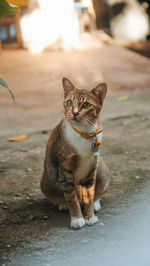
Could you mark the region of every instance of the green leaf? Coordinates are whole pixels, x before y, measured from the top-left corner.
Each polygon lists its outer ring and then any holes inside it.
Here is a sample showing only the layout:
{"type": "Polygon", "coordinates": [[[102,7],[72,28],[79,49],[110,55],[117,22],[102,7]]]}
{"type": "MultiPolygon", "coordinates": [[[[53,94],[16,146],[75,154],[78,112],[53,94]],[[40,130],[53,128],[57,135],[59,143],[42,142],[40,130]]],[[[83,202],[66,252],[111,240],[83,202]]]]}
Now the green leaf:
{"type": "Polygon", "coordinates": [[[8,3],[6,0],[0,0],[0,17],[7,16],[15,14],[15,13],[20,11],[20,8],[9,4],[8,3]]]}
{"type": "Polygon", "coordinates": [[[0,84],[8,90],[11,96],[15,103],[15,98],[12,92],[9,88],[7,84],[3,78],[1,76],[0,79],[0,84]]]}

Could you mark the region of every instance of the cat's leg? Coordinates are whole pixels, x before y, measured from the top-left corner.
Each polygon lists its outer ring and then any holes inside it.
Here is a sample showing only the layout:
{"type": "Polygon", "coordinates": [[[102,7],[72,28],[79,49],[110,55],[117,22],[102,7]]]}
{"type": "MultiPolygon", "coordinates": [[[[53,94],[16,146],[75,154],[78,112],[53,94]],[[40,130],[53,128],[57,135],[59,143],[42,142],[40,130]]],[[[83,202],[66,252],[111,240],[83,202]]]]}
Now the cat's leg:
{"type": "Polygon", "coordinates": [[[85,224],[85,219],[84,219],[82,214],[80,205],[75,188],[74,181],[74,172],[75,164],[74,160],[76,160],[76,156],[72,155],[63,163],[59,169],[59,180],[61,187],[63,191],[65,200],[69,209],[71,220],[70,226],[77,229],[83,227],[85,224]]]}
{"type": "Polygon", "coordinates": [[[97,212],[101,209],[101,205],[100,202],[103,194],[106,190],[108,186],[109,182],[109,171],[107,167],[101,157],[100,160],[97,170],[96,178],[95,191],[94,202],[94,206],[95,212],[97,212]]]}
{"type": "Polygon", "coordinates": [[[69,209],[71,220],[70,226],[73,228],[77,229],[83,227],[85,224],[85,220],[82,215],[81,210],[81,208],[76,194],[74,189],[71,189],[69,192],[68,188],[64,193],[64,196],[69,208],[69,209]]]}
{"type": "Polygon", "coordinates": [[[92,225],[98,222],[98,218],[94,213],[94,200],[95,188],[96,170],[96,163],[91,170],[82,189],[83,189],[83,198],[84,210],[84,214],[85,220],[87,225],[92,225]]]}
{"type": "Polygon", "coordinates": [[[98,222],[98,218],[99,217],[95,216],[94,211],[94,196],[95,184],[89,187],[84,186],[83,189],[83,196],[84,208],[84,212],[85,220],[87,225],[92,225],[98,222]]]}
{"type": "MultiPolygon", "coordinates": [[[[86,189],[81,186],[83,185],[77,185],[76,187],[76,191],[78,198],[79,201],[82,206],[83,204],[83,190],[84,190],[86,189]]],[[[98,199],[94,201],[94,211],[97,212],[101,209],[101,202],[100,204],[101,199],[98,199]]]]}
{"type": "Polygon", "coordinates": [[[43,176],[42,176],[40,184],[41,188],[41,189],[44,194],[52,204],[57,206],[62,205],[64,206],[66,203],[63,193],[60,189],[59,187],[59,183],[57,181],[57,172],[53,165],[49,164],[49,171],[44,170],[43,176]]]}

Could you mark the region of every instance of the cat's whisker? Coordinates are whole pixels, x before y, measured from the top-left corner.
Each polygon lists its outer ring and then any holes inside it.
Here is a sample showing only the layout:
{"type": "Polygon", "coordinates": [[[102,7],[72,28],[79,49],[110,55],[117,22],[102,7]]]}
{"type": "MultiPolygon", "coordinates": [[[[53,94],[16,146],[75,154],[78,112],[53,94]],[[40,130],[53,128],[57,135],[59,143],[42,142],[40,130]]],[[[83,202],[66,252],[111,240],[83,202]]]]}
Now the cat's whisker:
{"type": "Polygon", "coordinates": [[[72,120],[74,118],[71,116],[66,116],[64,117],[68,120],[72,120]]]}
{"type": "MultiPolygon", "coordinates": [[[[77,118],[78,122],[79,122],[83,123],[87,128],[89,125],[93,125],[95,122],[88,119],[89,118],[83,117],[79,117],[77,118]]],[[[69,120],[73,121],[75,119],[71,116],[65,116],[65,118],[67,121],[71,121],[69,120]]]]}
{"type": "Polygon", "coordinates": [[[85,122],[87,122],[89,124],[93,125],[95,123],[87,118],[84,118],[85,122]]]}

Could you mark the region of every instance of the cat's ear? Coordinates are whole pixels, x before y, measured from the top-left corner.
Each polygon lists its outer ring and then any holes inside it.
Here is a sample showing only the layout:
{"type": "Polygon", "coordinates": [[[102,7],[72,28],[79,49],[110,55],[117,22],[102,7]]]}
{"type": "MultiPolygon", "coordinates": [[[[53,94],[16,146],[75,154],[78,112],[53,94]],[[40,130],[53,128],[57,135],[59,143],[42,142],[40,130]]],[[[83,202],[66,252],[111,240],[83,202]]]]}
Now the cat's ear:
{"type": "Polygon", "coordinates": [[[106,95],[107,91],[107,87],[106,83],[101,83],[93,89],[91,91],[99,100],[100,104],[102,104],[106,95]]]}
{"type": "Polygon", "coordinates": [[[72,84],[70,80],[64,77],[62,80],[62,82],[64,90],[64,97],[66,97],[67,96],[69,92],[73,91],[75,88],[73,84],[72,84]]]}

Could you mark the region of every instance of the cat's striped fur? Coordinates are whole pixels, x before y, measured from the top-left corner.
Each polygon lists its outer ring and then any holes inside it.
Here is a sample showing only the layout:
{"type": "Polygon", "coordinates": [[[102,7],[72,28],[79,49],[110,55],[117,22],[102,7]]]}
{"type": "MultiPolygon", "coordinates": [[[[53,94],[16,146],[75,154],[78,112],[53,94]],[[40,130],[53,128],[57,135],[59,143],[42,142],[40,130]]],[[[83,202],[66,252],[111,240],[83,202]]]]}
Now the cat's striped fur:
{"type": "MultiPolygon", "coordinates": [[[[52,132],[48,141],[44,165],[44,172],[41,181],[41,188],[43,192],[52,203],[59,206],[60,209],[69,209],[71,220],[71,227],[76,228],[80,228],[86,224],[91,225],[97,222],[98,220],[94,213],[94,205],[97,212],[100,208],[99,200],[106,189],[108,184],[108,170],[102,159],[99,152],[93,152],[91,146],[91,139],[85,139],[71,128],[71,124],[81,132],[88,133],[95,131],[98,125],[99,115],[103,102],[105,96],[107,91],[107,87],[105,83],[100,84],[95,88],[89,91],[76,89],[68,79],[64,78],[63,80],[64,94],[64,111],[65,115],[63,120],[56,126],[52,132]],[[87,109],[82,107],[84,103],[88,103],[90,107],[87,109]],[[71,101],[68,105],[68,100],[71,101]],[[81,205],[83,208],[81,211],[81,205]]],[[[101,138],[100,133],[97,138],[101,138]]]]}

